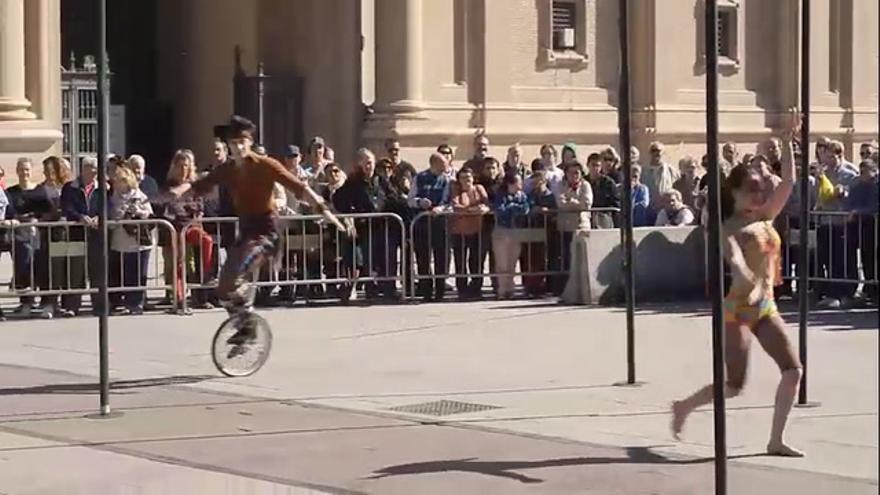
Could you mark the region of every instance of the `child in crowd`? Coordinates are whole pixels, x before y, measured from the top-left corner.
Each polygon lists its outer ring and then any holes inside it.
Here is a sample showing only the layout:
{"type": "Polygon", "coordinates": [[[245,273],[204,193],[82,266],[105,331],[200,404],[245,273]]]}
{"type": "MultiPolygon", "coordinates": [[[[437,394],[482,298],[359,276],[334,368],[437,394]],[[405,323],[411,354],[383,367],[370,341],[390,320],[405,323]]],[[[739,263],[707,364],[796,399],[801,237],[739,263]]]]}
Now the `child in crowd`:
{"type": "Polygon", "coordinates": [[[493,250],[495,254],[495,267],[498,283],[498,299],[510,299],[514,294],[514,284],[513,280],[517,262],[521,249],[521,242],[517,236],[515,230],[523,225],[530,210],[528,198],[523,191],[523,181],[519,175],[509,175],[504,177],[501,188],[494,204],[495,218],[496,222],[492,238],[493,250]]]}
{"type": "Polygon", "coordinates": [[[633,165],[631,170],[632,182],[632,189],[633,227],[639,227],[648,226],[648,208],[650,201],[648,188],[640,182],[642,169],[640,165],[633,165]]]}
{"type": "MultiPolygon", "coordinates": [[[[527,179],[534,185],[528,195],[531,213],[530,218],[530,227],[544,232],[543,241],[525,243],[525,252],[521,259],[521,264],[524,268],[523,271],[531,273],[548,271],[550,265],[548,257],[547,240],[553,234],[549,231],[553,221],[548,219],[549,215],[556,209],[556,200],[549,186],[547,178],[543,171],[536,171],[527,179]]],[[[523,285],[527,294],[532,297],[541,297],[547,292],[546,276],[523,276],[523,285]]]]}

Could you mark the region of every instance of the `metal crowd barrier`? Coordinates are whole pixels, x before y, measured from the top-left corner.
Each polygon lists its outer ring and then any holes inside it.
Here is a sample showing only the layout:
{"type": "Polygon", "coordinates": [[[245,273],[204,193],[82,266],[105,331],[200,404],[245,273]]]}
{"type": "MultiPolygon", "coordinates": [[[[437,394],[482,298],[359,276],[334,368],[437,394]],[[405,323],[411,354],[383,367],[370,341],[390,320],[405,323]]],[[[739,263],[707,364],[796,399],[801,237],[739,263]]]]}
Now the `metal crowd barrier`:
{"type": "MultiPolygon", "coordinates": [[[[839,284],[862,285],[863,289],[878,285],[877,249],[880,238],[878,227],[880,223],[880,215],[861,215],[848,212],[811,211],[807,248],[810,254],[810,264],[808,268],[808,278],[811,284],[839,284]]],[[[777,220],[777,227],[783,240],[783,282],[788,283],[796,280],[801,267],[797,266],[799,262],[799,218],[782,214],[777,220]]],[[[857,287],[852,287],[854,293],[857,287]]]]}
{"type": "MultiPolygon", "coordinates": [[[[414,298],[418,296],[417,286],[420,280],[436,284],[436,280],[459,279],[489,279],[493,287],[497,286],[498,277],[519,277],[527,293],[533,290],[539,293],[559,293],[565,287],[553,286],[563,283],[569,272],[567,265],[570,261],[570,242],[578,229],[562,230],[558,228],[558,220],[567,216],[572,217],[572,222],[578,223],[577,215],[588,212],[592,231],[596,229],[595,215],[602,214],[608,215],[607,223],[614,224],[613,219],[620,214],[620,208],[593,208],[585,210],[555,210],[522,215],[516,227],[507,230],[509,235],[520,243],[520,254],[516,262],[521,266],[519,272],[499,272],[493,269],[495,256],[492,246],[492,236],[496,232],[493,212],[484,213],[465,213],[448,210],[421,212],[414,217],[409,228],[409,254],[412,265],[412,274],[409,278],[409,295],[414,298]],[[481,217],[482,225],[477,233],[476,248],[480,262],[478,273],[470,273],[455,265],[456,261],[449,254],[456,252],[448,224],[457,217],[481,217]],[[427,263],[432,269],[418,268],[419,250],[424,258],[427,254],[427,263]],[[438,252],[441,256],[440,271],[436,260],[438,252]]],[[[623,244],[623,231],[621,228],[621,247],[623,244]]],[[[481,284],[480,291],[486,285],[481,284]]]]}
{"type": "MultiPolygon", "coordinates": [[[[58,296],[78,296],[96,294],[99,290],[91,284],[95,272],[93,262],[100,254],[97,230],[77,222],[57,221],[53,222],[29,222],[5,226],[11,238],[10,253],[13,263],[13,270],[7,291],[0,291],[0,299],[7,298],[58,296]]],[[[132,220],[108,220],[109,265],[115,256],[114,247],[114,230],[128,228],[133,231],[129,234],[149,255],[146,277],[146,281],[140,280],[134,285],[125,285],[124,257],[119,256],[119,267],[109,266],[110,293],[164,290],[176,296],[176,289],[173,284],[150,282],[161,280],[156,239],[159,231],[164,231],[170,236],[174,236],[174,227],[168,221],[160,219],[132,220]],[[152,277],[149,272],[150,264],[155,269],[152,277]]],[[[144,267],[139,256],[136,264],[139,275],[144,267]]],[[[172,260],[160,260],[175,266],[176,253],[172,253],[172,260]]]]}
{"type": "MultiPolygon", "coordinates": [[[[258,288],[336,285],[349,285],[352,291],[359,284],[394,284],[394,291],[399,284],[405,296],[406,290],[401,247],[404,243],[406,230],[402,218],[392,213],[337,214],[343,222],[354,226],[358,235],[353,239],[326,222],[321,215],[300,215],[279,217],[280,246],[271,266],[263,267],[262,276],[250,282],[258,288]]],[[[218,277],[222,268],[224,251],[232,248],[239,232],[238,217],[209,218],[194,220],[182,228],[178,235],[178,246],[185,248],[189,245],[198,244],[190,251],[202,266],[189,263],[187,250],[181,250],[180,265],[183,310],[187,310],[188,305],[186,295],[192,290],[215,290],[218,285],[218,277]],[[211,236],[212,253],[206,253],[207,243],[193,240],[204,235],[211,236]],[[211,259],[208,267],[203,262],[206,255],[211,259]]]]}

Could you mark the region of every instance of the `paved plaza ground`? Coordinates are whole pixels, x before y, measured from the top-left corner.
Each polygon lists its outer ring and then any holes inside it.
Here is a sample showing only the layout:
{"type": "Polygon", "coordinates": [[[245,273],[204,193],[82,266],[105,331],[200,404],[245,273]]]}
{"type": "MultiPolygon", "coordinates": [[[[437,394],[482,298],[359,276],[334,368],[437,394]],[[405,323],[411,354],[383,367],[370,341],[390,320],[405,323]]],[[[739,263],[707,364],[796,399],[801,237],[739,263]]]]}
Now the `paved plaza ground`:
{"type": "MultiPolygon", "coordinates": [[[[637,315],[636,361],[640,387],[614,386],[625,378],[625,313],[622,309],[566,307],[542,301],[359,307],[303,307],[265,312],[276,333],[272,358],[257,375],[242,380],[219,377],[208,354],[211,335],[225,315],[217,310],[188,317],[157,315],[111,319],[112,406],[123,415],[103,420],[85,417],[97,410],[97,363],[96,319],[0,322],[4,345],[0,350],[0,494],[222,493],[227,494],[371,493],[384,494],[711,494],[713,483],[712,409],[695,413],[681,443],[673,442],[668,431],[668,404],[711,379],[710,321],[704,305],[644,306],[637,315]],[[411,406],[445,400],[463,403],[467,412],[436,417],[411,406]]],[[[792,444],[807,451],[805,459],[781,459],[761,456],[767,438],[778,371],[757,345],[753,348],[747,390],[728,404],[730,494],[878,494],[878,317],[876,310],[814,314],[809,337],[810,397],[822,406],[794,410],[788,436],[792,444]]],[[[788,314],[791,338],[796,339],[796,319],[788,314]]]]}

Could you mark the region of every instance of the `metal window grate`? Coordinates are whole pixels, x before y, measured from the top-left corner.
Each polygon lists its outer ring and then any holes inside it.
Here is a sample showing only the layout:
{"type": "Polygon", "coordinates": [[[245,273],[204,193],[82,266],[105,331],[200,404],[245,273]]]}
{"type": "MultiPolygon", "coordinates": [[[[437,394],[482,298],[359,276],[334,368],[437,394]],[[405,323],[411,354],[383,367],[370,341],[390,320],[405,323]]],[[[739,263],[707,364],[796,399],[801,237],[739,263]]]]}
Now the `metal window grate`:
{"type": "Polygon", "coordinates": [[[554,0],[552,7],[552,16],[553,30],[556,31],[567,28],[574,29],[576,26],[576,6],[574,2],[562,0],[554,0]]]}
{"type": "Polygon", "coordinates": [[[501,408],[497,406],[463,402],[446,400],[435,401],[394,407],[387,409],[390,411],[433,416],[445,416],[470,413],[501,408]]]}
{"type": "Polygon", "coordinates": [[[724,10],[718,11],[718,26],[717,31],[719,51],[719,56],[731,59],[737,59],[736,55],[735,40],[737,35],[736,12],[732,10],[724,10]]]}
{"type": "Polygon", "coordinates": [[[576,30],[577,24],[576,15],[577,11],[577,7],[575,2],[568,0],[554,0],[552,4],[552,22],[553,44],[554,51],[569,48],[569,46],[564,46],[560,34],[565,30],[576,30]]]}

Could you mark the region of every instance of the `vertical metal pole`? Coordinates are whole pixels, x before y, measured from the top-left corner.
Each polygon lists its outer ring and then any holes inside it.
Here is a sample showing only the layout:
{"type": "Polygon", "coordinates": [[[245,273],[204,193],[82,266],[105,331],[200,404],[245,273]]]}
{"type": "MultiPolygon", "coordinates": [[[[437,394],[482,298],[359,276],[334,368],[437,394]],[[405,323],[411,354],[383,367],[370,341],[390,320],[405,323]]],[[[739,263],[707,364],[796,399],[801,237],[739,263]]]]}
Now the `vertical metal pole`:
{"type": "Polygon", "coordinates": [[[108,212],[108,184],[106,180],[106,159],[109,153],[109,116],[110,112],[107,43],[107,0],[98,0],[98,59],[97,63],[98,77],[97,119],[98,137],[97,143],[98,165],[98,189],[100,209],[99,214],[99,244],[100,252],[99,259],[93,261],[99,263],[98,300],[100,305],[99,322],[99,358],[100,380],[100,415],[110,414],[109,393],[109,369],[108,318],[109,312],[108,281],[108,230],[107,226],[108,212]]]}
{"type": "Polygon", "coordinates": [[[810,0],[802,0],[801,43],[801,158],[800,191],[801,203],[799,236],[800,248],[799,263],[801,267],[798,280],[799,318],[799,356],[803,370],[799,391],[798,400],[798,405],[806,405],[808,401],[807,396],[807,339],[809,304],[809,251],[808,247],[809,237],[809,174],[810,152],[810,6],[810,0]]]}
{"type": "Polygon", "coordinates": [[[621,155],[624,170],[623,205],[623,212],[624,272],[624,282],[626,305],[626,321],[627,385],[634,385],[636,381],[635,358],[634,311],[635,296],[634,283],[633,250],[634,248],[632,198],[632,162],[630,153],[631,143],[631,128],[630,121],[631,103],[629,69],[628,6],[628,0],[619,0],[620,71],[618,97],[618,115],[621,155]]]}
{"type": "Polygon", "coordinates": [[[265,78],[264,65],[261,61],[258,65],[257,82],[258,91],[257,100],[257,120],[259,141],[265,148],[266,144],[264,114],[265,89],[264,82],[265,78]]]}
{"type": "Polygon", "coordinates": [[[717,27],[717,0],[706,0],[705,22],[706,80],[706,120],[707,152],[709,163],[709,234],[708,238],[709,252],[709,284],[713,310],[712,318],[714,425],[715,465],[715,495],[725,495],[727,491],[727,468],[726,429],[724,385],[725,379],[724,348],[724,326],[722,312],[723,290],[723,264],[721,254],[722,239],[721,224],[721,175],[718,151],[718,50],[717,27]]]}

